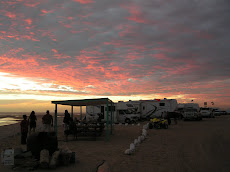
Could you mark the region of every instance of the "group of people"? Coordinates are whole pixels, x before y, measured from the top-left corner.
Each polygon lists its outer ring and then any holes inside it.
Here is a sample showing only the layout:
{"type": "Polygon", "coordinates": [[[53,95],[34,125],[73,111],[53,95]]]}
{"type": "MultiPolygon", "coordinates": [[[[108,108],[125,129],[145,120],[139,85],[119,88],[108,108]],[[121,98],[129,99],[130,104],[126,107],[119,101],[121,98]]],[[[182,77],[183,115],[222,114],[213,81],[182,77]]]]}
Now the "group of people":
{"type": "MultiPolygon", "coordinates": [[[[35,111],[32,111],[27,121],[27,115],[23,115],[23,119],[20,124],[21,130],[21,144],[26,144],[27,137],[28,133],[35,132],[37,124],[37,118],[35,114],[35,111]]],[[[51,114],[50,116],[49,110],[47,110],[45,115],[42,117],[43,129],[41,129],[45,132],[50,132],[53,125],[53,118],[51,114]]]]}
{"type": "MultiPolygon", "coordinates": [[[[21,144],[26,144],[27,137],[28,133],[35,132],[36,128],[37,120],[37,118],[35,114],[35,111],[32,111],[28,119],[27,120],[27,115],[23,115],[23,119],[20,124],[21,128],[21,144]]],[[[53,127],[53,118],[51,114],[50,116],[49,110],[47,110],[45,115],[42,118],[42,125],[43,123],[42,130],[44,132],[49,132],[51,131],[51,127],[53,127]]],[[[71,118],[69,112],[68,114],[68,110],[65,110],[63,122],[65,126],[65,132],[68,133],[74,130],[75,126],[75,124],[73,120],[73,118],[71,118]]]]}

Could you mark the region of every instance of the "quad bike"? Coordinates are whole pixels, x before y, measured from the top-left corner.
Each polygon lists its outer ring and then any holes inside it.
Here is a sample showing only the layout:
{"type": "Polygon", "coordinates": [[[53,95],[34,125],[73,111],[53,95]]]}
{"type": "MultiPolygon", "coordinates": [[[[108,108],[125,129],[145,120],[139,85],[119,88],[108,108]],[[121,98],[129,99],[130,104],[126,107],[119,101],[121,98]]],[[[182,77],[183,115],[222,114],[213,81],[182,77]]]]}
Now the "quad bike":
{"type": "Polygon", "coordinates": [[[168,124],[167,120],[163,119],[155,118],[151,119],[150,118],[149,129],[155,128],[158,129],[165,128],[163,129],[168,129],[168,124]]]}

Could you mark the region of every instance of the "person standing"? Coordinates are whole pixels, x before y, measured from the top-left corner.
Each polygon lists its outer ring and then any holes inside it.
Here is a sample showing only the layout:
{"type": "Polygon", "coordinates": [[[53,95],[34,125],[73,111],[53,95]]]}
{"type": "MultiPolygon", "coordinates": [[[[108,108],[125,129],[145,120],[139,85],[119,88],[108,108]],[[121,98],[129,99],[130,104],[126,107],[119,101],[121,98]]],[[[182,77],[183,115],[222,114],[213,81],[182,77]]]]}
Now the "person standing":
{"type": "Polygon", "coordinates": [[[68,110],[65,110],[64,116],[65,114],[63,121],[65,129],[66,130],[68,130],[70,122],[70,118],[71,119],[69,112],[68,114],[68,110]]]}
{"type": "Polygon", "coordinates": [[[46,112],[46,116],[45,114],[42,118],[43,126],[43,131],[46,132],[50,132],[51,128],[53,125],[53,118],[50,114],[48,109],[46,112]]]}
{"type": "Polygon", "coordinates": [[[23,115],[23,119],[20,124],[21,128],[21,144],[26,144],[27,137],[28,131],[29,121],[28,123],[27,116],[25,115],[23,115]]]}
{"type": "Polygon", "coordinates": [[[29,121],[30,129],[29,133],[31,133],[31,129],[34,133],[36,128],[36,123],[37,119],[34,111],[32,111],[29,117],[29,121]]]}

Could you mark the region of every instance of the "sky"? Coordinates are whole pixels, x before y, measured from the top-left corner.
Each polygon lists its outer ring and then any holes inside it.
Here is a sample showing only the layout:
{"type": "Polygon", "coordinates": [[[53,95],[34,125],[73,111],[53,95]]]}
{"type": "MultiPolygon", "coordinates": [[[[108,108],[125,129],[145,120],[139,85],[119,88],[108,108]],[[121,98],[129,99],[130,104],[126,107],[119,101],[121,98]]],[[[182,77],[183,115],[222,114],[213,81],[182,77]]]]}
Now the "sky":
{"type": "Polygon", "coordinates": [[[230,107],[230,32],[230,0],[112,0],[0,0],[0,111],[43,111],[47,109],[54,110],[53,100],[65,100],[95,98],[109,98],[115,102],[120,100],[161,99],[165,98],[172,99],[177,99],[178,103],[187,103],[193,101],[203,107],[206,101],[208,105],[225,109],[230,107]]]}

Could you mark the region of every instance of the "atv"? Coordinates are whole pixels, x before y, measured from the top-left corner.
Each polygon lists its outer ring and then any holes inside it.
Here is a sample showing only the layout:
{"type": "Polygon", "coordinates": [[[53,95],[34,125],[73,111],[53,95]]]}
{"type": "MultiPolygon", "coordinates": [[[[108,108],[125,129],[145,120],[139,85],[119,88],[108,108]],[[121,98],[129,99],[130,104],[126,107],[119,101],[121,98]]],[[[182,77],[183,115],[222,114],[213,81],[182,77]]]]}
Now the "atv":
{"type": "Polygon", "coordinates": [[[168,124],[167,120],[163,119],[155,118],[151,119],[150,118],[149,129],[155,128],[158,129],[165,128],[163,129],[168,129],[168,124]]]}

